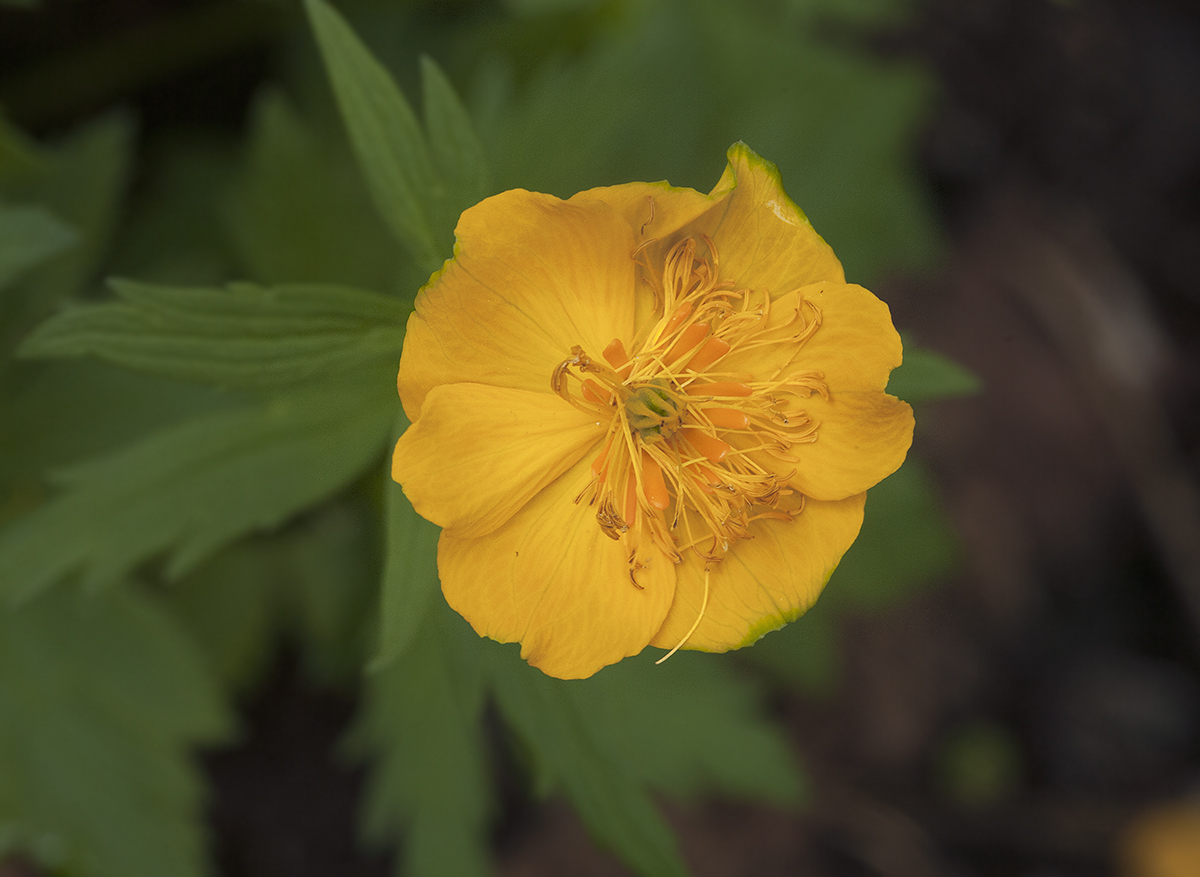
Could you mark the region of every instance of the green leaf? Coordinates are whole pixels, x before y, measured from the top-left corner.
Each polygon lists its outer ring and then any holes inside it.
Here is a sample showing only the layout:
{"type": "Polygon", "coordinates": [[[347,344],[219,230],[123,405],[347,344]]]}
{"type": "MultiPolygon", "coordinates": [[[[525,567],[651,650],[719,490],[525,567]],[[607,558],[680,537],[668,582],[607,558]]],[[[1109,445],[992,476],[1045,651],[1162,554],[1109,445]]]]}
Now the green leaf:
{"type": "Polygon", "coordinates": [[[67,574],[81,571],[88,587],[107,585],[150,557],[169,549],[168,575],[178,575],[235,538],[257,529],[275,526],[292,515],[329,497],[377,459],[393,418],[390,388],[360,383],[325,384],[197,418],[153,434],[108,455],[77,466],[57,476],[63,492],[0,532],[0,596],[12,599],[30,596],[67,574]]]}
{"type": "Polygon", "coordinates": [[[82,877],[200,877],[206,873],[201,779],[190,758],[192,746],[225,738],[231,719],[201,659],[181,630],[154,602],[122,588],[98,598],[81,598],[60,590],[13,611],[0,611],[0,854],[25,853],[45,868],[82,877]]]}
{"type": "Polygon", "coordinates": [[[421,63],[424,114],[432,153],[447,189],[448,214],[454,217],[489,194],[491,187],[491,176],[484,149],[477,136],[467,113],[446,76],[431,58],[423,55],[421,63]]]}
{"type": "Polygon", "coordinates": [[[34,331],[19,348],[20,355],[39,358],[91,355],[160,376],[227,387],[257,389],[278,387],[311,380],[319,376],[352,371],[369,374],[398,363],[408,308],[401,302],[378,294],[330,286],[295,285],[264,288],[239,283],[223,289],[161,287],[128,281],[113,281],[118,302],[67,309],[34,331]]]}
{"type": "Polygon", "coordinates": [[[973,373],[953,360],[937,352],[922,348],[906,346],[903,363],[892,374],[886,391],[912,404],[933,399],[966,396],[978,393],[982,387],[982,381],[973,373]]]}
{"type": "Polygon", "coordinates": [[[553,679],[522,662],[512,648],[494,648],[491,664],[495,696],[507,723],[516,731],[532,756],[542,792],[561,787],[593,835],[601,843],[610,847],[630,868],[645,877],[679,877],[688,873],[673,835],[631,767],[625,761],[621,747],[603,733],[611,724],[598,720],[609,708],[598,687],[553,679]]]}
{"type": "MultiPolygon", "coordinates": [[[[386,544],[384,548],[385,564],[383,570],[380,644],[374,667],[378,669],[386,666],[409,649],[439,589],[437,566],[437,545],[441,530],[417,514],[398,484],[390,478],[390,456],[385,479],[386,505],[386,544]]],[[[409,424],[402,413],[392,438],[397,438],[409,424]]]]}
{"type": "Polygon", "coordinates": [[[56,219],[45,209],[38,207],[11,206],[0,204],[0,291],[27,269],[67,247],[77,238],[71,229],[56,219]]]}
{"type": "Polygon", "coordinates": [[[367,836],[376,842],[393,840],[400,834],[404,862],[397,872],[414,877],[482,877],[489,873],[486,825],[490,809],[490,785],[481,730],[483,678],[479,664],[480,642],[442,602],[435,611],[428,613],[409,650],[386,669],[367,678],[363,710],[348,741],[353,752],[373,760],[363,822],[367,836]]]}
{"type": "Polygon", "coordinates": [[[378,209],[400,242],[408,248],[415,259],[430,273],[440,265],[447,254],[442,252],[435,204],[442,198],[441,184],[422,131],[412,110],[386,70],[370,54],[341,16],[322,0],[304,0],[352,145],[378,209]]]}
{"type": "Polygon", "coordinates": [[[232,690],[245,691],[261,679],[270,668],[279,636],[286,636],[290,647],[297,649],[310,679],[320,686],[353,683],[360,678],[368,640],[376,623],[378,572],[367,503],[352,494],[348,500],[332,503],[303,517],[280,532],[244,540],[219,553],[174,584],[165,594],[172,608],[205,648],[218,672],[232,690]]]}
{"type": "Polygon", "coordinates": [[[681,651],[658,666],[653,663],[656,653],[622,661],[571,689],[572,696],[588,711],[593,728],[620,746],[620,759],[634,776],[656,789],[684,798],[693,798],[703,793],[717,793],[792,805],[800,800],[803,786],[792,755],[781,733],[762,716],[758,687],[747,677],[740,677],[728,658],[681,651]]]}
{"type": "Polygon", "coordinates": [[[267,283],[333,282],[389,292],[398,291],[410,301],[425,276],[406,277],[411,272],[364,187],[363,179],[342,144],[299,116],[287,99],[276,90],[265,90],[253,105],[248,148],[238,185],[230,197],[227,217],[240,255],[251,278],[267,283]]]}
{"type": "Polygon", "coordinates": [[[79,244],[66,256],[45,267],[28,281],[28,295],[46,308],[75,296],[91,282],[112,236],[131,163],[134,130],[130,116],[118,113],[107,116],[72,134],[59,143],[45,150],[46,168],[44,175],[35,183],[15,189],[14,195],[24,201],[37,201],[79,234],[79,244]]]}

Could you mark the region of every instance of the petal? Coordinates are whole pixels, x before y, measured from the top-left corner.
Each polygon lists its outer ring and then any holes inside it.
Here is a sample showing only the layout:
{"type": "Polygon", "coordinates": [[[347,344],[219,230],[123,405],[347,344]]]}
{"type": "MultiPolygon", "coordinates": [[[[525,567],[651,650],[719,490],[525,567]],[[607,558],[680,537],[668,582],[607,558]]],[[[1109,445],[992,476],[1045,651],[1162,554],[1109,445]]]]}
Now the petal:
{"type": "Polygon", "coordinates": [[[537,493],[577,462],[605,434],[597,421],[552,394],[468,384],[452,384],[433,388],[426,397],[420,416],[399,439],[393,456],[392,475],[420,515],[463,538],[484,535],[505,523],[537,493]]]}
{"type": "Polygon", "coordinates": [[[710,212],[697,219],[692,228],[692,234],[708,233],[717,246],[720,278],[733,281],[740,287],[769,291],[773,295],[783,295],[799,287],[823,281],[844,282],[844,271],[832,250],[815,231],[804,214],[785,193],[777,167],[757,155],[740,142],[729,149],[727,167],[713,194],[729,191],[710,212]]]}
{"type": "MultiPolygon", "coordinates": [[[[809,502],[793,522],[767,520],[756,522],[753,538],[737,543],[727,556],[708,570],[708,599],[702,618],[683,648],[720,652],[749,645],[765,634],[799,617],[814,603],[841,558],[857,536],[862,523],[865,493],[837,502],[809,502]]],[[[702,560],[693,554],[676,567],[677,581],[674,604],[650,645],[668,649],[676,646],[695,622],[703,604],[706,572],[702,560]]]]}
{"type": "Polygon", "coordinates": [[[439,573],[447,602],[469,622],[478,634],[503,642],[522,641],[522,657],[549,675],[561,678],[583,678],[612,663],[640,652],[659,628],[674,596],[675,565],[656,550],[636,577],[639,588],[631,581],[625,546],[603,534],[590,507],[573,501],[591,477],[586,461],[556,480],[495,532],[477,539],[462,539],[445,530],[438,545],[439,573]]]}
{"type": "MultiPolygon", "coordinates": [[[[807,286],[772,302],[768,327],[779,326],[779,336],[794,330],[783,327],[803,299],[815,305],[821,313],[821,325],[794,354],[784,345],[759,346],[743,352],[735,351],[722,361],[721,370],[760,378],[775,374],[782,361],[791,355],[792,363],[781,375],[813,371],[820,372],[831,391],[883,391],[891,373],[902,361],[902,342],[892,323],[889,306],[861,286],[837,283],[822,283],[807,286]]],[[[772,337],[770,328],[763,337],[772,337]]]]}
{"type": "Polygon", "coordinates": [[[908,404],[881,392],[831,394],[829,401],[815,396],[804,403],[804,410],[819,423],[815,442],[792,445],[786,454],[797,461],[795,473],[789,478],[789,483],[810,498],[820,500],[840,500],[867,490],[900,467],[911,444],[914,425],[912,410],[908,404]]]}
{"type": "Polygon", "coordinates": [[[719,189],[710,194],[704,194],[689,188],[675,187],[664,181],[655,183],[633,183],[589,189],[575,195],[569,200],[599,200],[609,205],[623,216],[638,236],[638,241],[667,239],[714,207],[725,193],[719,189]]]}
{"type": "Polygon", "coordinates": [[[599,201],[565,202],[550,196],[516,189],[491,197],[464,212],[457,227],[455,255],[418,295],[415,313],[410,317],[397,381],[407,416],[416,421],[428,390],[439,384],[469,382],[531,390],[545,390],[554,367],[568,357],[575,344],[596,355],[615,337],[630,337],[633,322],[634,230],[614,209],[599,201]]]}

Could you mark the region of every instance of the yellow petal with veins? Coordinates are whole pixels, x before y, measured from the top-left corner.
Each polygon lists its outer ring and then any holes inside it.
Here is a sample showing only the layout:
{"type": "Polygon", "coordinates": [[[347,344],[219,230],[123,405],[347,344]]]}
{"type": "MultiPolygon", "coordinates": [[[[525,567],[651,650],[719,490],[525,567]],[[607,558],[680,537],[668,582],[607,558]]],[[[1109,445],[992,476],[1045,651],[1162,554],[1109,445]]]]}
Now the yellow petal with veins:
{"type": "Polygon", "coordinates": [[[410,426],[397,443],[392,462],[392,478],[401,483],[407,496],[420,515],[463,538],[483,535],[501,526],[532,497],[582,458],[604,436],[600,423],[548,393],[463,383],[434,387],[427,395],[418,420],[410,426]]]}
{"type": "Polygon", "coordinates": [[[634,311],[634,232],[612,207],[595,200],[571,203],[546,195],[515,189],[487,199],[463,213],[456,230],[455,255],[418,295],[414,314],[410,317],[398,375],[400,395],[408,418],[416,422],[427,392],[438,384],[470,382],[528,390],[545,390],[550,373],[575,344],[599,351],[613,338],[631,336],[634,311]]]}
{"type": "MultiPolygon", "coordinates": [[[[857,536],[862,523],[865,493],[837,502],[809,502],[793,522],[770,520],[756,522],[754,538],[737,543],[737,548],[708,570],[708,598],[704,614],[683,648],[719,652],[754,644],[761,636],[799,617],[814,603],[841,558],[857,536]]],[[[705,590],[705,567],[698,557],[689,554],[677,568],[676,596],[669,614],[650,644],[660,648],[674,648],[700,616],[705,590]]]]}
{"type": "Polygon", "coordinates": [[[439,575],[446,600],[479,634],[503,642],[521,641],[523,658],[552,677],[583,678],[612,663],[640,652],[661,625],[674,596],[675,568],[668,558],[647,544],[634,586],[625,546],[603,534],[590,507],[572,502],[590,479],[590,460],[574,467],[530,501],[501,528],[478,539],[457,538],[452,531],[443,531],[438,550],[439,575]]]}
{"type": "Polygon", "coordinates": [[[813,228],[804,214],[785,193],[777,166],[752,152],[745,144],[739,143],[730,148],[727,155],[728,165],[713,193],[729,192],[712,210],[697,219],[687,231],[694,234],[707,233],[714,241],[719,253],[721,279],[733,281],[738,288],[754,288],[778,297],[801,286],[823,281],[844,282],[844,271],[832,250],[813,228]]]}
{"type": "MultiPolygon", "coordinates": [[[[912,409],[907,403],[880,392],[866,393],[832,393],[829,401],[814,396],[803,405],[805,412],[819,423],[815,442],[792,445],[786,454],[797,461],[789,483],[810,498],[830,501],[843,499],[865,491],[894,472],[904,460],[911,443],[914,424],[912,409]]],[[[775,471],[784,472],[784,466],[776,466],[775,471]]]]}

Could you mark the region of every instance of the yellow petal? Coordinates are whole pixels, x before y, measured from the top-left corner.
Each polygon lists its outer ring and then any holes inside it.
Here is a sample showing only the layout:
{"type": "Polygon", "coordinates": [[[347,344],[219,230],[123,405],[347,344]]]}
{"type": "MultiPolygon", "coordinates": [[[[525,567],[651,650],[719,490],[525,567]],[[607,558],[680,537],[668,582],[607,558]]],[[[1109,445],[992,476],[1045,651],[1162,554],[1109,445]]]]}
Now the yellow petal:
{"type": "Polygon", "coordinates": [[[633,183],[589,189],[575,195],[569,201],[588,200],[601,200],[623,216],[641,240],[660,240],[667,239],[711,209],[726,192],[719,189],[707,195],[689,188],[675,187],[663,181],[655,183],[633,183]]]}
{"type": "Polygon", "coordinates": [[[455,255],[418,295],[415,313],[410,317],[397,381],[406,414],[415,422],[428,391],[438,384],[472,382],[528,390],[545,390],[556,365],[570,356],[571,346],[580,345],[595,356],[615,337],[630,337],[633,319],[634,231],[614,209],[597,200],[568,203],[548,195],[515,190],[491,197],[464,212],[456,230],[455,255]]]}
{"type": "Polygon", "coordinates": [[[719,257],[720,279],[733,281],[740,287],[758,289],[779,296],[806,285],[823,281],[844,282],[844,271],[832,250],[815,231],[804,214],[785,193],[777,167],[757,155],[744,144],[738,143],[729,149],[727,169],[712,194],[728,192],[711,211],[698,218],[692,227],[692,234],[707,233],[715,242],[719,257]]]}
{"type": "Polygon", "coordinates": [[[443,591],[450,606],[460,613],[479,634],[503,642],[521,641],[523,658],[549,675],[561,678],[583,678],[612,663],[640,652],[659,628],[674,596],[675,567],[667,557],[651,548],[636,579],[640,589],[631,581],[625,546],[603,534],[590,507],[572,502],[591,477],[587,460],[572,469],[532,499],[501,528],[479,539],[464,539],[444,530],[439,543],[438,562],[443,591]]]}
{"type": "Polygon", "coordinates": [[[501,526],[534,495],[577,462],[604,435],[599,423],[553,394],[469,384],[452,384],[433,388],[427,395],[419,418],[401,437],[393,454],[392,474],[420,515],[462,537],[480,536],[501,526]]]}
{"type": "Polygon", "coordinates": [[[780,345],[757,346],[747,351],[736,351],[725,358],[720,367],[723,372],[750,375],[760,378],[774,374],[785,357],[792,356],[792,362],[779,376],[786,377],[799,372],[820,372],[831,391],[881,391],[885,389],[890,373],[902,360],[901,340],[892,323],[889,306],[861,286],[837,283],[822,283],[808,286],[773,301],[765,338],[795,334],[795,327],[786,325],[803,299],[820,310],[821,325],[793,355],[780,345]]]}
{"type": "MultiPolygon", "coordinates": [[[[753,524],[753,538],[738,542],[724,560],[711,566],[708,574],[708,598],[702,619],[683,648],[720,652],[752,644],[763,635],[797,618],[814,603],[836,566],[859,532],[862,523],[865,494],[834,502],[809,501],[795,521],[764,520],[753,524]]],[[[701,559],[691,552],[677,568],[676,598],[662,626],[650,644],[667,650],[677,645],[698,617],[704,600],[705,570],[701,559]]]]}
{"type": "MultiPolygon", "coordinates": [[[[808,497],[819,500],[840,500],[867,490],[900,467],[911,444],[914,425],[912,410],[908,404],[881,392],[832,393],[829,401],[816,396],[804,403],[803,409],[819,423],[816,442],[792,445],[786,454],[797,461],[789,483],[808,497]]],[[[783,466],[774,466],[775,471],[783,471],[783,466]]]]}

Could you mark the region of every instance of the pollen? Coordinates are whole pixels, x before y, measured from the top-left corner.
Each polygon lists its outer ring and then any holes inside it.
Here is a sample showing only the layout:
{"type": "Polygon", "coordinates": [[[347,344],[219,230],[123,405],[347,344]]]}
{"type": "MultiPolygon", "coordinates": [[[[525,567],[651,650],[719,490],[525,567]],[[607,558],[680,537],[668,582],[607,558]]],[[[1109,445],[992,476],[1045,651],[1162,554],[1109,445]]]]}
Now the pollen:
{"type": "Polygon", "coordinates": [[[647,538],[678,563],[689,550],[709,565],[721,562],[738,541],[753,537],[753,522],[762,519],[791,520],[803,510],[804,498],[787,485],[796,465],[788,452],[793,445],[815,441],[820,427],[803,409],[808,398],[828,395],[822,374],[795,366],[796,354],[820,327],[820,309],[801,297],[790,313],[777,313],[769,291],[744,288],[721,278],[716,248],[708,237],[682,239],[669,250],[658,272],[642,265],[641,277],[653,290],[659,317],[638,338],[614,338],[595,359],[579,346],[552,371],[551,387],[563,400],[595,416],[608,430],[591,467],[591,479],[575,501],[594,507],[598,525],[608,537],[627,543],[633,583],[640,543],[647,538]],[[771,363],[768,370],[754,364],[771,363]]]}

